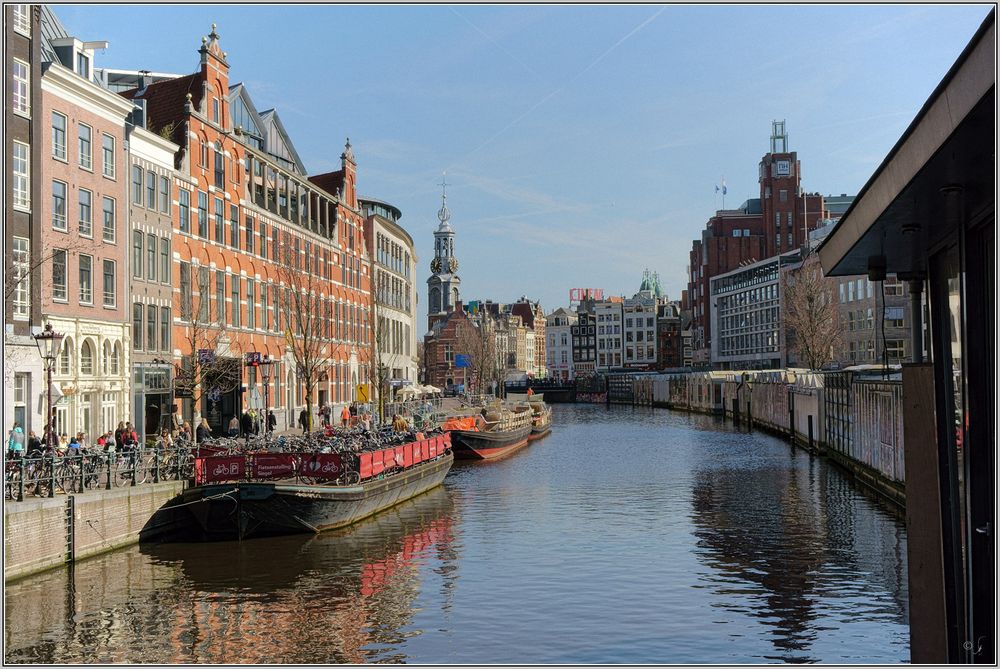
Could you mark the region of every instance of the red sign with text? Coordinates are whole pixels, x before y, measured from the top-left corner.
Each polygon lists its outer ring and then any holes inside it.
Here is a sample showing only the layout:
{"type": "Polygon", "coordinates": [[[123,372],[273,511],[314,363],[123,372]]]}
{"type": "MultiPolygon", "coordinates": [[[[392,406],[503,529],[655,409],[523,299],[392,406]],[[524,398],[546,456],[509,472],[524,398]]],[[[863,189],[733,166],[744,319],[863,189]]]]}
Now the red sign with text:
{"type": "Polygon", "coordinates": [[[215,457],[201,458],[196,459],[195,464],[196,481],[198,484],[225,481],[239,480],[244,478],[246,474],[246,458],[242,456],[219,456],[215,457]]]}
{"type": "Polygon", "coordinates": [[[339,477],[343,471],[342,457],[338,454],[313,454],[311,455],[303,455],[299,468],[299,475],[303,477],[322,479],[334,479],[339,477]]]}
{"type": "Polygon", "coordinates": [[[290,454],[259,454],[254,456],[252,470],[254,479],[264,479],[287,478],[293,476],[295,472],[295,463],[294,456],[290,454]]]}

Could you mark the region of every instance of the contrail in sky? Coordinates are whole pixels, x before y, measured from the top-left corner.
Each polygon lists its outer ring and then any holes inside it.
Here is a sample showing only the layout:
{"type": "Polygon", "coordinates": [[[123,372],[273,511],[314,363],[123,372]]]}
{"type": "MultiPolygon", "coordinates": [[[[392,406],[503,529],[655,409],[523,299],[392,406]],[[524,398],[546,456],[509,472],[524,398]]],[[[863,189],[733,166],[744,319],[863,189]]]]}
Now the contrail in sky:
{"type": "Polygon", "coordinates": [[[542,80],[542,77],[532,68],[525,63],[514,54],[507,50],[503,45],[486,33],[470,20],[450,6],[449,7],[450,11],[455,15],[463,20],[475,30],[491,42],[511,59],[519,64],[537,78],[542,80]]]}
{"type": "Polygon", "coordinates": [[[474,149],[446,169],[451,171],[454,166],[460,164],[489,144],[502,134],[522,120],[532,112],[554,96],[569,86],[591,69],[622,44],[658,17],[667,7],[663,6],[655,13],[643,21],[601,54],[582,70],[562,85],[553,90],[474,149]]]}

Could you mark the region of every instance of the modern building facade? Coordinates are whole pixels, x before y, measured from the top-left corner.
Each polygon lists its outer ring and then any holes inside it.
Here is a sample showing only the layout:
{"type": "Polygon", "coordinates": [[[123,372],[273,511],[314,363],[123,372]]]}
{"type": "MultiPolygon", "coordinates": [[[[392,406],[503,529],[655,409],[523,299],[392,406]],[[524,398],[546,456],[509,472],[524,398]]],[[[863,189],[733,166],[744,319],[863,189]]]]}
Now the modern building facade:
{"type": "Polygon", "coordinates": [[[783,343],[781,312],[782,306],[781,267],[800,260],[800,251],[791,251],[712,278],[711,285],[711,323],[716,336],[712,337],[711,362],[717,369],[770,369],[785,366],[785,352],[783,343]]]}

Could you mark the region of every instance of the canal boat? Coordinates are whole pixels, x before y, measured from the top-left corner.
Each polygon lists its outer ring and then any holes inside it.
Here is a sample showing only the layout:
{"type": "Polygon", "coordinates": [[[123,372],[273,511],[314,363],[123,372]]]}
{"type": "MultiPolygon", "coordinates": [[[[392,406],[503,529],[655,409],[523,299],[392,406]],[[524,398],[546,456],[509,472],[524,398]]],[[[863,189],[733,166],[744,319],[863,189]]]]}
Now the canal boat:
{"type": "Polygon", "coordinates": [[[298,533],[316,533],[349,525],[423,493],[441,484],[454,462],[449,433],[376,451],[358,453],[356,467],[345,467],[343,456],[333,453],[262,453],[234,456],[216,456],[196,459],[196,486],[183,492],[172,505],[182,517],[187,514],[189,537],[204,540],[225,540],[298,533]]]}
{"type": "Polygon", "coordinates": [[[531,441],[538,439],[546,435],[551,431],[552,419],[552,413],[550,408],[542,402],[537,402],[531,401],[532,413],[532,424],[531,431],[528,438],[531,441]]]}
{"type": "Polygon", "coordinates": [[[505,457],[525,446],[532,431],[532,411],[528,405],[520,405],[511,408],[505,407],[486,411],[479,425],[474,429],[454,429],[450,431],[455,457],[462,459],[493,460],[505,457]]]}

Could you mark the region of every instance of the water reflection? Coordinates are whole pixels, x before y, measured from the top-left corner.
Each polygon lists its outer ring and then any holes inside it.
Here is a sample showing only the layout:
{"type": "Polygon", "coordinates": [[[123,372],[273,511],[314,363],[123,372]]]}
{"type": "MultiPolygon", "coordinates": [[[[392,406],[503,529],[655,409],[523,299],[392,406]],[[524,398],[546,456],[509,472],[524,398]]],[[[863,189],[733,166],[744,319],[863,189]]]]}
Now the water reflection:
{"type": "MultiPolygon", "coordinates": [[[[36,662],[360,663],[381,655],[380,646],[399,646],[413,613],[412,604],[421,587],[421,570],[430,560],[447,576],[457,559],[450,547],[454,517],[454,498],[445,488],[438,488],[350,529],[313,536],[305,535],[222,544],[165,544],[136,547],[65,569],[57,580],[46,574],[7,587],[7,661],[36,662]],[[62,602],[52,595],[69,593],[62,602]],[[43,639],[34,640],[42,629],[43,639]]],[[[405,661],[399,653],[380,656],[380,660],[405,661]]]]}
{"type": "Polygon", "coordinates": [[[444,486],[355,527],[328,534],[253,540],[242,543],[181,544],[134,547],[7,586],[6,659],[13,662],[534,663],[620,663],[899,662],[908,660],[905,536],[901,520],[883,511],[833,466],[761,433],[745,434],[713,418],[635,407],[556,406],[554,433],[502,461],[453,468],[444,486]]]}
{"type": "MultiPolygon", "coordinates": [[[[805,456],[806,466],[756,469],[715,468],[698,471],[692,491],[692,521],[698,542],[697,558],[714,570],[703,579],[715,606],[758,619],[772,629],[769,638],[774,653],[763,655],[763,659],[786,662],[822,662],[820,639],[832,623],[858,625],[873,623],[869,629],[874,631],[885,619],[906,626],[905,540],[902,526],[887,515],[873,514],[869,503],[857,493],[840,472],[805,456]]],[[[900,639],[887,636],[881,640],[888,645],[900,645],[900,639]]]]}

